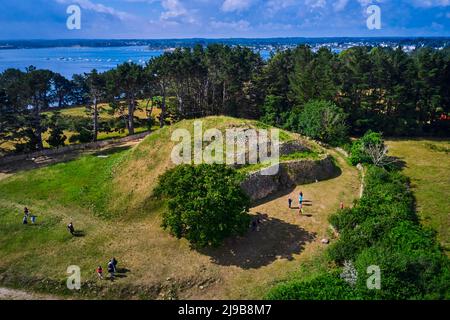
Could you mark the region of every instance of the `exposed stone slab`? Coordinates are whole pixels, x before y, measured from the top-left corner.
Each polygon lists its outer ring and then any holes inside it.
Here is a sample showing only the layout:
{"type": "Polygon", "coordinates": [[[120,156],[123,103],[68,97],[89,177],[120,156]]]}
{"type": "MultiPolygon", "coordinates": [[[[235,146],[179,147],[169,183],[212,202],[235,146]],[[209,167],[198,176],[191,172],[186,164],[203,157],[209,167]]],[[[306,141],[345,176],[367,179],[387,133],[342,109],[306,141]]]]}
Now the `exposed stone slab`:
{"type": "Polygon", "coordinates": [[[265,169],[249,174],[245,180],[240,184],[244,191],[254,201],[263,199],[274,193],[285,190],[297,185],[305,184],[334,178],[340,175],[341,171],[335,164],[331,156],[328,156],[320,160],[294,160],[281,163],[277,174],[273,175],[264,175],[262,174],[265,169]]]}

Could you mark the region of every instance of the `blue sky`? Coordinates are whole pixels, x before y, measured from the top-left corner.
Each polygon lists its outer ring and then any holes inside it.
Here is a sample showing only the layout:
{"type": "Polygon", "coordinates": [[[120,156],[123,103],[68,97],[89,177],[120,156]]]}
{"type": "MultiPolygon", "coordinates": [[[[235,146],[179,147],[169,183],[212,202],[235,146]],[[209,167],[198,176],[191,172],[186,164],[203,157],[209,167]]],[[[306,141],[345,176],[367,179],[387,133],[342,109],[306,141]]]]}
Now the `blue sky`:
{"type": "Polygon", "coordinates": [[[353,36],[450,36],[450,0],[14,0],[0,0],[0,39],[40,39],[85,38],[174,38],[208,37],[213,38],[236,37],[296,37],[353,36]],[[70,4],[78,4],[82,10],[81,30],[67,30],[66,25],[67,15],[66,10],[70,4]],[[381,8],[382,30],[369,30],[366,25],[367,9],[371,4],[376,4],[381,8]]]}

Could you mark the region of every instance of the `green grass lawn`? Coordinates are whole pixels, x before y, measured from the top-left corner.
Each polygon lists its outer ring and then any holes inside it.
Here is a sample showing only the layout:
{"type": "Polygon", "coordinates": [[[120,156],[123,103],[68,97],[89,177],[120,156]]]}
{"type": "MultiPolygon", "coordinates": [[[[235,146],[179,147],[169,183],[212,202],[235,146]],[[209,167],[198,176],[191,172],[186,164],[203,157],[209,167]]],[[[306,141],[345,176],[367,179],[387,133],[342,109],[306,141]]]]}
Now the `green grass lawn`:
{"type": "Polygon", "coordinates": [[[94,155],[85,156],[73,161],[52,165],[41,169],[22,172],[0,182],[0,274],[9,275],[4,282],[11,286],[24,287],[28,286],[34,289],[59,294],[67,294],[63,280],[67,277],[64,270],[71,264],[79,265],[87,274],[98,263],[107,259],[106,252],[100,249],[107,239],[113,237],[114,232],[107,221],[113,218],[106,208],[110,194],[112,175],[115,167],[127,151],[120,150],[109,154],[107,158],[101,158],[94,155]],[[26,205],[37,217],[37,224],[22,225],[23,209],[26,205]],[[76,229],[81,230],[85,237],[75,238],[66,231],[66,226],[70,221],[74,222],[76,229]],[[43,276],[48,282],[39,281],[43,276]]]}
{"type": "Polygon", "coordinates": [[[429,226],[438,232],[438,238],[448,254],[450,253],[450,148],[450,141],[444,140],[415,139],[413,140],[391,140],[387,141],[391,155],[398,157],[405,162],[404,174],[410,178],[412,189],[416,198],[418,213],[425,225],[429,226]]]}

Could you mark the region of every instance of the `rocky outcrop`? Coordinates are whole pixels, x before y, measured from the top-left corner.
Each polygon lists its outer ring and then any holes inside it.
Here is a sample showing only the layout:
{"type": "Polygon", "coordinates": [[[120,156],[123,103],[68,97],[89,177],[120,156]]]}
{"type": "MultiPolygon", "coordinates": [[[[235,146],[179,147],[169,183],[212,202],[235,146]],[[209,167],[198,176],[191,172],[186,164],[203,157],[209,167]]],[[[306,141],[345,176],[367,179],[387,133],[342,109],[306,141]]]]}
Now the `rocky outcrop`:
{"type": "Polygon", "coordinates": [[[296,185],[305,184],[334,178],[340,175],[341,171],[335,164],[331,156],[328,156],[320,160],[296,160],[280,163],[277,173],[272,175],[265,175],[264,172],[267,172],[268,168],[249,174],[241,184],[241,186],[245,193],[254,201],[260,200],[274,193],[288,189],[296,185]]]}

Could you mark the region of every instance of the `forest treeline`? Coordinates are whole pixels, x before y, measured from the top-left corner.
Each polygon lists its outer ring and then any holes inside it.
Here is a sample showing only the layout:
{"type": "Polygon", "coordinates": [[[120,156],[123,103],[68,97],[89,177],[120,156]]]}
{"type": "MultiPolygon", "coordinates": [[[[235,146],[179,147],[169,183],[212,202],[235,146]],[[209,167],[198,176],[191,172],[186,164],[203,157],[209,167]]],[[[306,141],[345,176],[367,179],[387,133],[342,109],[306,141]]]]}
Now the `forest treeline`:
{"type": "Polygon", "coordinates": [[[318,139],[337,144],[342,143],[348,134],[361,135],[369,129],[397,136],[443,135],[450,133],[450,49],[421,48],[407,54],[401,48],[355,47],[336,54],[325,47],[315,51],[305,45],[276,53],[267,62],[249,48],[214,44],[206,47],[180,48],[152,59],[144,65],[125,63],[101,74],[95,70],[86,74],[74,75],[71,80],[51,71],[29,67],[24,71],[9,69],[0,74],[0,143],[13,142],[18,152],[43,149],[43,133],[48,131],[50,135],[48,142],[52,147],[64,144],[63,134],[68,125],[57,111],[49,116],[42,111],[56,111],[69,106],[85,106],[90,119],[72,126],[81,136],[80,141],[95,141],[101,127],[107,125],[99,118],[99,104],[108,103],[116,118],[115,128],[125,129],[132,135],[139,120],[135,115],[142,99],[148,116],[146,121],[149,126],[156,120],[162,127],[169,121],[215,115],[224,115],[261,120],[265,123],[309,135],[318,139]],[[152,110],[156,107],[161,109],[160,119],[152,119],[152,110]]]}

